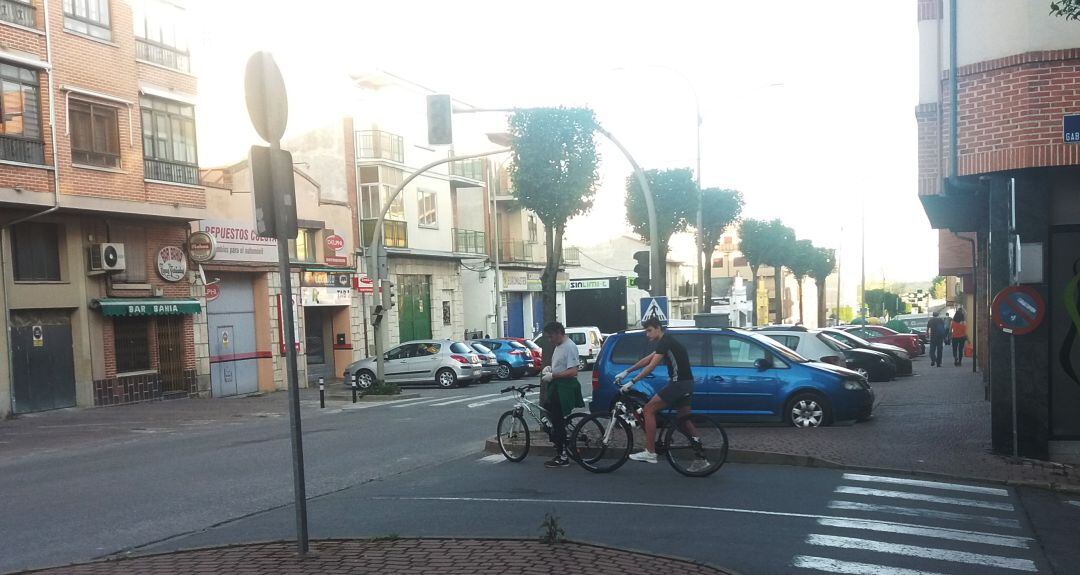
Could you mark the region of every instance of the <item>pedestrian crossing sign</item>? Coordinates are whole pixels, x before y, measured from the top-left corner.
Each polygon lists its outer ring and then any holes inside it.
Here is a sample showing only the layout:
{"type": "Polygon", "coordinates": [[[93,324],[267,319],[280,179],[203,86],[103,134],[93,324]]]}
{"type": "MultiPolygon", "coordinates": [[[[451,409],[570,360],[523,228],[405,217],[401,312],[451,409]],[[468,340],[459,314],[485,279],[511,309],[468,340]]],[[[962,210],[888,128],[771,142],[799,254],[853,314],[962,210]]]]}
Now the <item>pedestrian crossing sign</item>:
{"type": "Polygon", "coordinates": [[[669,304],[667,296],[658,296],[654,297],[644,297],[640,299],[640,312],[641,322],[643,323],[648,319],[654,317],[658,319],[663,326],[667,327],[669,318],[669,304]]]}

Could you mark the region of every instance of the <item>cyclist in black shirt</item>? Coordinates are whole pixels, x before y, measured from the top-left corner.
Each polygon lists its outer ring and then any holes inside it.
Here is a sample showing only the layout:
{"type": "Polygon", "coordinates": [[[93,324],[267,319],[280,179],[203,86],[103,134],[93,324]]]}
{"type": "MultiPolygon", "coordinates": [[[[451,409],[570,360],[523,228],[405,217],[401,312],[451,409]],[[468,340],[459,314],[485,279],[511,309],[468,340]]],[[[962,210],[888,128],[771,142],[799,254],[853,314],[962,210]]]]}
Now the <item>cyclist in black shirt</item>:
{"type": "Polygon", "coordinates": [[[694,386],[694,381],[687,352],[684,346],[670,334],[665,332],[659,320],[655,318],[648,318],[643,323],[646,336],[651,342],[658,342],[654,352],[638,361],[635,365],[617,375],[614,382],[618,385],[635,370],[641,369],[640,373],[628,382],[621,385],[621,391],[625,392],[636,383],[647,376],[663,361],[669,373],[669,382],[645,406],[643,410],[645,428],[644,432],[646,447],[644,451],[630,455],[632,460],[653,463],[658,462],[655,450],[656,421],[655,414],[671,405],[677,408],[678,416],[689,415],[691,410],[691,398],[694,386]]]}

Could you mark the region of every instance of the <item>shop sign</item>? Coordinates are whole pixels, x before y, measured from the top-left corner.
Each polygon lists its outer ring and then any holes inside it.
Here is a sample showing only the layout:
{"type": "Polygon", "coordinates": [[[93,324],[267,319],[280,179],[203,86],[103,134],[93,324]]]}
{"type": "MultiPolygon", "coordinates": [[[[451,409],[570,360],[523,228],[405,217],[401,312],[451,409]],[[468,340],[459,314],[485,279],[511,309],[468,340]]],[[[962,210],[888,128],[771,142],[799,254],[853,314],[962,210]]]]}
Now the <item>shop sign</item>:
{"type": "Polygon", "coordinates": [[[344,248],[345,244],[345,240],[340,235],[334,234],[326,237],[325,242],[327,247],[335,253],[340,250],[344,248]]]}
{"type": "Polygon", "coordinates": [[[159,275],[168,282],[178,282],[185,278],[188,269],[186,256],[181,248],[173,246],[167,246],[162,248],[158,253],[157,260],[157,267],[159,275]]]}
{"type": "Polygon", "coordinates": [[[273,263],[277,261],[277,243],[275,239],[259,236],[254,228],[254,224],[237,221],[225,220],[202,220],[199,225],[201,230],[213,237],[217,245],[215,260],[220,261],[262,262],[273,263]]]}
{"type": "Polygon", "coordinates": [[[195,231],[189,237],[187,243],[187,248],[188,256],[193,262],[201,263],[209,261],[213,259],[216,253],[217,245],[216,239],[211,235],[204,231],[195,231]]]}
{"type": "Polygon", "coordinates": [[[336,267],[346,267],[348,263],[347,257],[337,256],[324,256],[324,263],[329,266],[336,267]]]}
{"type": "Polygon", "coordinates": [[[316,270],[304,270],[301,275],[301,287],[320,287],[349,288],[351,285],[351,274],[347,272],[335,272],[316,270]]]}
{"type": "Polygon", "coordinates": [[[528,273],[520,271],[502,271],[502,291],[528,291],[528,273]]]}
{"type": "Polygon", "coordinates": [[[353,280],[353,288],[358,292],[364,294],[374,294],[374,281],[365,274],[357,274],[353,280]]]}
{"type": "Polygon", "coordinates": [[[205,287],[205,297],[207,302],[213,301],[217,299],[220,295],[220,286],[217,284],[210,284],[205,287]]]}
{"type": "Polygon", "coordinates": [[[1065,143],[1073,143],[1080,144],[1080,114],[1064,115],[1063,122],[1063,138],[1065,143]]]}
{"type": "Polygon", "coordinates": [[[104,316],[111,317],[197,314],[201,312],[201,306],[197,299],[171,299],[139,298],[137,299],[106,299],[96,300],[98,306],[104,316]]]}
{"type": "Polygon", "coordinates": [[[326,287],[301,287],[301,305],[305,307],[318,306],[347,306],[351,305],[352,293],[351,287],[342,288],[326,287]]]}
{"type": "Polygon", "coordinates": [[[581,280],[569,280],[569,291],[580,290],[608,289],[610,285],[609,279],[585,279],[581,280]]]}

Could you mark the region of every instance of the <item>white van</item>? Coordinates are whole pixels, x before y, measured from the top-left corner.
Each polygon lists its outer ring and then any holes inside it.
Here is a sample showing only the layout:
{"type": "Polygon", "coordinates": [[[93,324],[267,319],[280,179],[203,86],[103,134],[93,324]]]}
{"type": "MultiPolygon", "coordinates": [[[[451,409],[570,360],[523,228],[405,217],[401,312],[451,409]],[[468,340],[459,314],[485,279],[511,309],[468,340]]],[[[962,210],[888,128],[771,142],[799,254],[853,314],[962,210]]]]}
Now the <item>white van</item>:
{"type": "Polygon", "coordinates": [[[597,359],[600,351],[603,340],[602,334],[598,327],[592,326],[587,327],[569,327],[565,328],[567,337],[577,345],[579,354],[579,371],[590,370],[597,359]]]}

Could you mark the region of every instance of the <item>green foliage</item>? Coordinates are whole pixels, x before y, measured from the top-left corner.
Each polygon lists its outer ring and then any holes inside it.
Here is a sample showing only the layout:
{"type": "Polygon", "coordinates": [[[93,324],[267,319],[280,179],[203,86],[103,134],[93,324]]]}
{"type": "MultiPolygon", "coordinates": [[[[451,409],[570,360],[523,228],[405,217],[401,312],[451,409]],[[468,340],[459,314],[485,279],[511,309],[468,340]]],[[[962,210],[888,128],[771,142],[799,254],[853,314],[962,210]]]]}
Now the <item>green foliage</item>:
{"type": "Polygon", "coordinates": [[[769,221],[746,219],[740,224],[740,251],[753,269],[761,265],[776,266],[783,266],[787,264],[788,253],[795,241],[795,232],[778,219],[769,221]]]}
{"type": "Polygon", "coordinates": [[[540,527],[541,531],[540,542],[549,545],[555,545],[565,542],[565,530],[560,526],[559,517],[550,512],[547,512],[540,527]]]}
{"type": "Polygon", "coordinates": [[[937,276],[932,280],[931,289],[931,297],[938,299],[944,299],[946,296],[946,281],[944,276],[937,276]]]}
{"type": "Polygon", "coordinates": [[[1057,0],[1050,3],[1050,15],[1063,17],[1067,20],[1080,20],[1080,0],[1057,0]]]}
{"type": "Polygon", "coordinates": [[[710,262],[713,250],[720,240],[726,228],[735,223],[740,217],[744,203],[743,196],[738,190],[714,188],[705,188],[701,193],[703,230],[701,232],[704,239],[704,251],[709,257],[710,262]]]}
{"type": "MultiPolygon", "coordinates": [[[[687,168],[662,170],[646,170],[646,177],[653,195],[658,223],[659,233],[655,234],[662,247],[666,247],[671,235],[676,232],[684,231],[695,222],[699,192],[691,170],[687,168]]],[[[627,178],[627,192],[626,203],[628,224],[647,242],[651,242],[654,236],[649,227],[647,207],[643,192],[636,178],[632,175],[627,178]]],[[[661,250],[661,256],[665,254],[667,250],[661,250]]]]}
{"type": "Polygon", "coordinates": [[[510,173],[513,195],[520,200],[524,207],[534,212],[547,227],[561,227],[572,217],[585,213],[591,208],[597,180],[599,158],[594,141],[595,118],[592,110],[580,108],[535,108],[515,111],[509,118],[512,154],[510,173]]]}
{"type": "Polygon", "coordinates": [[[838,318],[841,323],[850,323],[854,319],[855,315],[854,309],[850,306],[845,305],[840,307],[839,312],[839,318],[838,318]]]}
{"type": "Polygon", "coordinates": [[[818,255],[817,249],[810,240],[803,239],[795,241],[788,253],[785,265],[792,273],[800,284],[804,278],[810,274],[811,266],[818,255]]]}
{"type": "Polygon", "coordinates": [[[900,296],[882,289],[870,289],[865,291],[865,301],[870,315],[875,317],[890,316],[894,316],[904,312],[904,306],[900,296]]]}
{"type": "Polygon", "coordinates": [[[364,392],[364,395],[397,395],[401,393],[401,388],[397,383],[393,382],[384,381],[375,384],[369,388],[364,392]]]}
{"type": "Polygon", "coordinates": [[[827,248],[815,248],[815,252],[812,256],[807,275],[812,278],[818,283],[823,285],[827,277],[833,273],[836,269],[836,259],[835,250],[827,248]]]}

